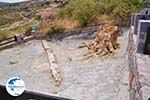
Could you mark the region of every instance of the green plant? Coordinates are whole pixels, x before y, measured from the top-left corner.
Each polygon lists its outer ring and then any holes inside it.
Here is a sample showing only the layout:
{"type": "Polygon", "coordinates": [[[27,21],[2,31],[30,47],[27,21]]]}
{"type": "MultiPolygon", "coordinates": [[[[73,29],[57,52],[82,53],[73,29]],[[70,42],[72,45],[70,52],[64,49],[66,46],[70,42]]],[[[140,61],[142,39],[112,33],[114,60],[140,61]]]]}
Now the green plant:
{"type": "Polygon", "coordinates": [[[85,26],[93,21],[95,17],[99,12],[99,2],[96,0],[70,0],[70,1],[65,7],[61,9],[59,13],[61,17],[70,17],[76,20],[80,23],[81,26],[85,26]]]}
{"type": "Polygon", "coordinates": [[[41,15],[37,14],[39,15],[35,15],[34,19],[35,18],[36,21],[37,19],[39,21],[41,19],[41,15]]]}
{"type": "Polygon", "coordinates": [[[111,2],[107,0],[100,2],[100,9],[99,7],[100,14],[108,14],[112,13],[113,10],[116,6],[117,5],[116,2],[112,2],[111,0],[111,2]]]}
{"type": "Polygon", "coordinates": [[[141,10],[142,4],[142,2],[138,0],[103,0],[105,1],[101,1],[100,4],[100,14],[105,14],[109,16],[113,16],[112,17],[114,20],[116,24],[125,25],[129,25],[130,19],[130,17],[133,12],[137,12],[141,10]]]}

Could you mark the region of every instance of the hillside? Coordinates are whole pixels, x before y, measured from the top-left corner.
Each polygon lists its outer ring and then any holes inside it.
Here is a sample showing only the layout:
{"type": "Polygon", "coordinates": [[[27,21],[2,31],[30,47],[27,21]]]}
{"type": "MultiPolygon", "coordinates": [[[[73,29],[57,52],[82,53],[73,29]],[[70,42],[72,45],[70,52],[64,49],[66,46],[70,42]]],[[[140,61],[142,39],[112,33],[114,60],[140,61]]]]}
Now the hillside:
{"type": "Polygon", "coordinates": [[[1,8],[8,5],[8,3],[0,2],[0,8],[1,8]]]}
{"type": "Polygon", "coordinates": [[[30,1],[23,2],[19,3],[15,3],[11,4],[10,5],[9,7],[5,6],[2,7],[4,8],[0,10],[0,36],[1,38],[4,34],[5,36],[3,37],[8,37],[15,34],[22,34],[24,35],[31,30],[32,25],[36,25],[37,27],[37,33],[44,34],[50,34],[54,32],[61,32],[65,30],[78,28],[83,27],[98,25],[103,23],[107,23],[112,24],[123,26],[128,26],[130,21],[129,22],[129,18],[133,12],[138,12],[141,8],[141,3],[137,2],[132,4],[128,4],[128,2],[124,2],[125,1],[121,0],[122,2],[120,2],[112,0],[110,2],[98,0],[89,0],[85,3],[81,0],[77,0],[71,1],[68,3],[62,3],[67,1],[65,0],[32,0],[30,1]],[[38,19],[36,18],[39,17],[38,19]]]}

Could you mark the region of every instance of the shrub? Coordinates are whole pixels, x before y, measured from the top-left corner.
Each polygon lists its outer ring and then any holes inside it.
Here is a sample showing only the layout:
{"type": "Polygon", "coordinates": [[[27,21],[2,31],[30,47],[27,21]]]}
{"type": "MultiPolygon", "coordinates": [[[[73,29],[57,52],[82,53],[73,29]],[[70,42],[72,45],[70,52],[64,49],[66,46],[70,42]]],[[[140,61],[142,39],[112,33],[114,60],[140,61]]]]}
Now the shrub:
{"type": "Polygon", "coordinates": [[[60,16],[63,17],[70,17],[76,20],[80,23],[81,26],[85,26],[93,21],[96,16],[99,12],[99,2],[96,0],[70,0],[70,1],[65,7],[60,10],[60,16]]]}
{"type": "Polygon", "coordinates": [[[100,2],[100,11],[99,9],[101,15],[102,14],[108,14],[112,13],[113,9],[117,6],[115,2],[111,2],[107,0],[100,2]]]}
{"type": "Polygon", "coordinates": [[[41,19],[41,15],[35,15],[34,19],[35,18],[36,21],[37,19],[39,21],[41,19]]]}
{"type": "Polygon", "coordinates": [[[60,33],[65,31],[65,29],[62,25],[58,23],[54,23],[54,24],[50,26],[48,33],[48,34],[55,33],[60,33]]]}
{"type": "Polygon", "coordinates": [[[141,10],[142,4],[143,3],[138,0],[103,0],[105,1],[101,1],[100,4],[100,14],[107,14],[108,16],[112,16],[116,23],[116,24],[125,25],[129,25],[130,17],[133,12],[137,12],[137,11],[141,10]]]}
{"type": "Polygon", "coordinates": [[[135,8],[126,3],[122,3],[116,7],[115,8],[113,11],[113,17],[117,19],[116,22],[117,23],[121,25],[129,25],[130,19],[131,14],[136,11],[135,8]]]}

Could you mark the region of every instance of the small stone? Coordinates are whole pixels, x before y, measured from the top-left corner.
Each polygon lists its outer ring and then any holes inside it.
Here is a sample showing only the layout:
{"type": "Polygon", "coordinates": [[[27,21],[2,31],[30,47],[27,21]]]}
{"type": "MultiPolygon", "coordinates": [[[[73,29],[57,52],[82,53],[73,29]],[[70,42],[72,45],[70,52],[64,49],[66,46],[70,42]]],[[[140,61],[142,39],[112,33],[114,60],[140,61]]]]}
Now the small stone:
{"type": "Polygon", "coordinates": [[[122,83],[122,85],[128,86],[128,83],[122,83]]]}
{"type": "Polygon", "coordinates": [[[71,61],[72,61],[72,58],[69,57],[68,60],[71,61]]]}
{"type": "Polygon", "coordinates": [[[18,63],[18,60],[16,59],[10,59],[9,63],[12,65],[18,63]]]}

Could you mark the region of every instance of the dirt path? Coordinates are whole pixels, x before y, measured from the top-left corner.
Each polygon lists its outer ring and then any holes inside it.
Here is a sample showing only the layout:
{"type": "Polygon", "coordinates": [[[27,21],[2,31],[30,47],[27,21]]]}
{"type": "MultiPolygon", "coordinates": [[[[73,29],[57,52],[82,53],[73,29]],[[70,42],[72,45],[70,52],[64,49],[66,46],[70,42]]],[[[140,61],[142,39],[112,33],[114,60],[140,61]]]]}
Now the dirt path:
{"type": "MultiPolygon", "coordinates": [[[[123,35],[119,37],[119,41],[121,48],[115,52],[117,54],[113,57],[99,57],[88,60],[83,59],[83,55],[88,51],[84,48],[77,48],[83,42],[88,43],[94,35],[85,34],[79,35],[75,35],[64,38],[60,40],[54,39],[48,42],[49,47],[53,50],[58,62],[63,80],[61,85],[60,90],[57,95],[64,97],[72,98],[78,100],[129,100],[128,83],[128,68],[126,62],[127,35],[128,31],[125,31],[123,35]]],[[[5,84],[8,78],[14,76],[18,76],[22,77],[25,81],[27,90],[48,94],[56,94],[56,88],[53,80],[50,73],[49,68],[48,61],[44,50],[41,45],[41,41],[30,41],[30,42],[8,50],[0,51],[0,80],[1,78],[0,84],[5,84]]]]}

